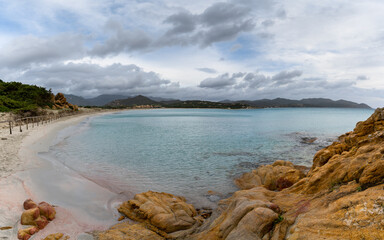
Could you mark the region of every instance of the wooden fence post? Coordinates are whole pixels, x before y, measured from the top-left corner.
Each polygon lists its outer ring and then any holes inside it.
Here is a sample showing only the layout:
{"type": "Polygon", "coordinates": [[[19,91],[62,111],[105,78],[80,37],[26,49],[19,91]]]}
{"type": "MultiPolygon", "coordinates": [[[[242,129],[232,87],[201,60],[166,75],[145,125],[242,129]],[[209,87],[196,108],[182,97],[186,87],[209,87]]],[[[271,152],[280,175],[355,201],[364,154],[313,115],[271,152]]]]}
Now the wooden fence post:
{"type": "Polygon", "coordinates": [[[12,128],[11,121],[9,121],[10,134],[12,134],[12,128]]]}
{"type": "Polygon", "coordinates": [[[21,133],[22,131],[22,122],[23,121],[19,120],[19,127],[21,133]]]}

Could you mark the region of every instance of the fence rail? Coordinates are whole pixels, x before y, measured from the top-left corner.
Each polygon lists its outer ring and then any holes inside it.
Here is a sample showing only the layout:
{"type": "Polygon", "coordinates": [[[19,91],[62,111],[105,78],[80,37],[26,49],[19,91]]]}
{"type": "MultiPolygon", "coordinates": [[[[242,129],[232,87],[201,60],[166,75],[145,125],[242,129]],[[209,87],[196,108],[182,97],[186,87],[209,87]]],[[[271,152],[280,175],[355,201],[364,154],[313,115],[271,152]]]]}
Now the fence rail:
{"type": "Polygon", "coordinates": [[[0,121],[0,124],[4,123],[8,123],[9,133],[9,135],[13,133],[15,128],[17,128],[21,133],[24,129],[29,130],[29,128],[33,128],[42,125],[50,123],[61,118],[79,114],[82,112],[78,111],[70,111],[72,112],[67,112],[52,114],[44,115],[40,116],[28,117],[12,119],[5,121],[0,121]]]}

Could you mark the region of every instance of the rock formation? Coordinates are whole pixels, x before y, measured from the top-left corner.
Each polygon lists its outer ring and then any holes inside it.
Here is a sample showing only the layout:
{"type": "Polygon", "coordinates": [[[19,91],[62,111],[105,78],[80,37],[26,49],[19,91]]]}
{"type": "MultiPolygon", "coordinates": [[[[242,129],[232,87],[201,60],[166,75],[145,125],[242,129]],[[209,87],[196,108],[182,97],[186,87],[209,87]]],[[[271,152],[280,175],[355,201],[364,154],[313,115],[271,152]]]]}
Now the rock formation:
{"type": "Polygon", "coordinates": [[[63,233],[54,233],[56,234],[52,234],[48,235],[45,239],[44,237],[44,240],[65,240],[69,239],[69,237],[64,235],[63,233]]]}
{"type": "Polygon", "coordinates": [[[52,102],[54,102],[54,105],[51,107],[54,109],[70,109],[76,111],[78,110],[78,107],[79,106],[68,103],[64,95],[65,94],[60,93],[56,93],[58,94],[53,98],[52,102]]]}
{"type": "Polygon", "coordinates": [[[24,203],[23,206],[25,210],[22,214],[20,223],[23,225],[30,225],[34,226],[24,229],[20,229],[18,232],[18,238],[22,240],[26,240],[30,238],[33,234],[46,227],[48,223],[54,219],[56,212],[53,206],[45,202],[42,202],[38,204],[34,203],[31,199],[27,199],[24,203]]]}
{"type": "Polygon", "coordinates": [[[200,225],[203,220],[203,218],[197,215],[196,211],[192,205],[186,203],[185,198],[166,193],[161,193],[149,191],[147,192],[135,195],[134,199],[127,201],[119,206],[118,211],[133,220],[144,224],[149,228],[161,236],[168,238],[178,237],[187,234],[200,225]]]}
{"type": "MultiPolygon", "coordinates": [[[[250,239],[271,240],[326,239],[365,240],[384,239],[384,109],[377,109],[372,116],[363,122],[359,122],[354,130],[339,137],[338,141],[319,151],[314,157],[313,166],[305,176],[305,169],[284,161],[278,161],[271,165],[262,166],[250,173],[245,174],[235,182],[242,190],[235,192],[232,197],[220,201],[217,209],[205,220],[197,215],[192,206],[185,203],[184,199],[175,197],[169,194],[150,192],[136,195],[134,200],[123,203],[119,210],[128,217],[146,226],[143,231],[151,230],[167,238],[203,240],[229,239],[246,240],[250,239]],[[173,234],[179,232],[183,234],[173,234]]],[[[138,224],[123,223],[102,234],[106,234],[119,226],[130,227],[142,233],[138,224]]],[[[125,239],[142,239],[132,236],[125,239]]],[[[158,239],[149,237],[144,239],[158,239]]]]}
{"type": "Polygon", "coordinates": [[[303,171],[305,167],[293,165],[291,162],[279,160],[271,165],[262,166],[256,169],[251,172],[243,174],[241,178],[235,180],[235,184],[241,189],[250,189],[259,186],[263,186],[270,190],[281,190],[291,186],[297,182],[305,176],[305,174],[303,171]]]}
{"type": "Polygon", "coordinates": [[[121,240],[130,239],[151,240],[162,240],[166,239],[162,237],[153,231],[149,230],[144,224],[135,224],[128,222],[123,222],[125,223],[120,223],[115,225],[107,231],[100,233],[96,235],[98,240],[121,240]]]}

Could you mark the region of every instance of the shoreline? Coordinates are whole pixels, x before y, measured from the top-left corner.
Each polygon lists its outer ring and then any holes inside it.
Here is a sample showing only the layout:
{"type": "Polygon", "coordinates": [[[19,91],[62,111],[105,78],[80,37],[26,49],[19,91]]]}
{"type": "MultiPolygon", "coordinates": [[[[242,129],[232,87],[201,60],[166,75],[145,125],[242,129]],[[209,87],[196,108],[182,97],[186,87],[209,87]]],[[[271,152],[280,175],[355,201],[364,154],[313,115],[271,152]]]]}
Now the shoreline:
{"type": "MultiPolygon", "coordinates": [[[[6,129],[0,129],[0,154],[0,227],[12,227],[12,229],[0,230],[0,238],[9,239],[17,239],[17,231],[21,226],[19,222],[22,211],[22,204],[26,199],[31,198],[38,202],[45,201],[57,206],[55,210],[59,213],[56,220],[33,237],[41,239],[52,233],[64,232],[71,237],[80,237],[82,232],[94,230],[102,230],[107,228],[115,222],[110,219],[101,219],[101,221],[92,221],[92,217],[99,218],[98,214],[91,215],[82,217],[86,211],[91,211],[91,209],[85,209],[83,213],[78,207],[76,202],[72,203],[68,194],[72,190],[68,188],[68,184],[77,187],[77,191],[82,191],[89,188],[96,192],[90,196],[96,199],[93,203],[89,203],[89,208],[102,207],[108,208],[107,204],[115,194],[111,193],[107,190],[98,185],[83,178],[71,170],[62,166],[58,166],[38,155],[40,153],[48,152],[50,147],[55,144],[55,140],[58,136],[59,132],[71,126],[75,126],[88,118],[95,117],[107,114],[112,114],[119,111],[105,111],[101,112],[86,112],[82,114],[66,117],[50,124],[37,127],[22,132],[16,131],[11,135],[7,134],[6,129]],[[64,189],[68,191],[61,194],[59,192],[64,189]],[[97,199],[97,195],[102,196],[97,199]],[[54,192],[57,187],[58,191],[54,192]]],[[[114,217],[112,212],[108,217],[114,217]]]]}

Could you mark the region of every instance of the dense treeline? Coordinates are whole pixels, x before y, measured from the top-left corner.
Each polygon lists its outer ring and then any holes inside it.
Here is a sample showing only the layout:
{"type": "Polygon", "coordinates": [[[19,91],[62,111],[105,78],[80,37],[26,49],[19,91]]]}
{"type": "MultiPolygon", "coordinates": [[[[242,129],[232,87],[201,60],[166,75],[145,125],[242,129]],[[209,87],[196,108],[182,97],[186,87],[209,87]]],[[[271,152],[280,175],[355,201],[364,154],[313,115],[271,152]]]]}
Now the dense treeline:
{"type": "Polygon", "coordinates": [[[52,107],[54,100],[54,96],[50,90],[46,90],[45,88],[32,85],[23,84],[18,82],[5,82],[0,79],[0,111],[5,112],[15,110],[34,110],[38,108],[52,107]]]}
{"type": "Polygon", "coordinates": [[[60,109],[69,108],[73,110],[77,110],[77,106],[68,103],[65,98],[63,94],[59,93],[55,96],[51,91],[44,88],[33,85],[24,84],[19,82],[5,82],[0,79],[0,112],[7,112],[12,111],[20,113],[27,112],[35,112],[40,109],[50,108],[53,109],[60,109]]]}

